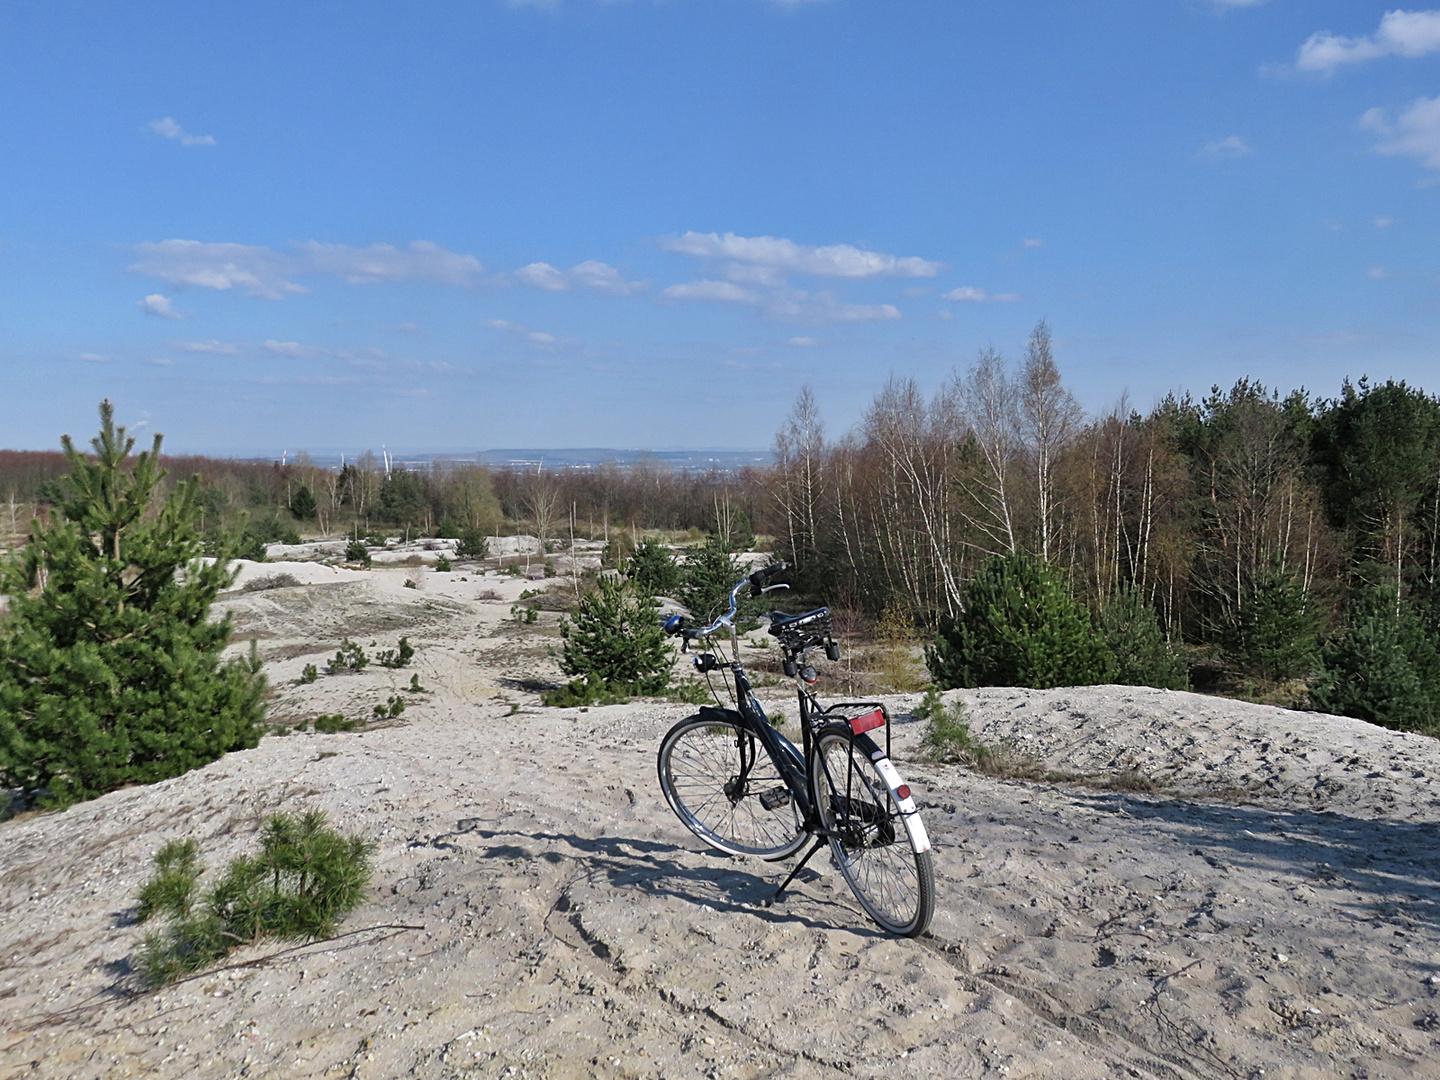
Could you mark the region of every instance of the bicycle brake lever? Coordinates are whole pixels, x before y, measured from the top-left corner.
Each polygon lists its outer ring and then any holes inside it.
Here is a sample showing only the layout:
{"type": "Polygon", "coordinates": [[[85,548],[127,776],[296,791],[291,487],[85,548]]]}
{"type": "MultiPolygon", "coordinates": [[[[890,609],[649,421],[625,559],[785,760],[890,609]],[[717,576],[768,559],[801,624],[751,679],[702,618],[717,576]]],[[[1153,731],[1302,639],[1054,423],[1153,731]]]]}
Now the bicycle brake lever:
{"type": "Polygon", "coordinates": [[[760,590],[761,594],[778,589],[788,589],[791,587],[786,583],[778,583],[773,585],[767,586],[760,590]]]}

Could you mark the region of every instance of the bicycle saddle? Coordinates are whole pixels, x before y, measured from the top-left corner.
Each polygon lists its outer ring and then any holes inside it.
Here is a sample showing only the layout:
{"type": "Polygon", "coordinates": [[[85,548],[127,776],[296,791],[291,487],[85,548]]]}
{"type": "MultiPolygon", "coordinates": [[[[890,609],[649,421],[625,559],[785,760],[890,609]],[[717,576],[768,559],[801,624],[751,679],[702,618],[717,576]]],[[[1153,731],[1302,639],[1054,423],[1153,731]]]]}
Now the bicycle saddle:
{"type": "Polygon", "coordinates": [[[822,607],[797,615],[790,615],[777,611],[768,612],[769,623],[768,634],[778,637],[783,633],[802,631],[809,629],[819,629],[827,624],[831,613],[829,607],[822,607]]]}

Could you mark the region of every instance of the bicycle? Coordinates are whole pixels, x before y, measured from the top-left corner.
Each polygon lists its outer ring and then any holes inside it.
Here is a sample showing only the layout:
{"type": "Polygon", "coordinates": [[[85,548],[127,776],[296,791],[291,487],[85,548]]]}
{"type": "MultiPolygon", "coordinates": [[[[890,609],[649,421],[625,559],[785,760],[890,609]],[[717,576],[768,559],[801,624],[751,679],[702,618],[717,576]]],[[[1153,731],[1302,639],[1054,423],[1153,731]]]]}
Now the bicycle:
{"type": "Polygon", "coordinates": [[[718,851],[776,861],[795,855],[813,837],[813,845],[767,903],[776,903],[812,857],[828,844],[838,869],[869,916],[890,934],[915,937],[925,933],[933,913],[935,889],[929,839],[910,790],[890,760],[890,719],[879,702],[839,702],[822,709],[813,689],[818,676],[807,655],[820,647],[831,661],[841,658],[828,607],[796,615],[770,611],[768,632],[780,642],[785,674],[796,679],[802,746],[798,748],[772,725],[756,699],[740,658],[736,620],[740,593],[748,584],[751,597],[785,586],[767,583],[787,567],[783,561],[750,574],[731,589],[729,611],[704,628],[685,627],[683,617],[674,614],[662,624],[668,634],[682,636],[682,652],[698,641],[707,649],[694,657],[693,666],[709,680],[711,672],[726,670],[733,679],[734,708],[727,708],[716,693],[717,708],[708,706],[673,726],[661,742],[657,758],[660,785],[671,808],[691,832],[718,851]],[[714,636],[728,628],[732,655],[726,660],[714,636]],[[884,727],[884,749],[873,734],[884,727]]]}

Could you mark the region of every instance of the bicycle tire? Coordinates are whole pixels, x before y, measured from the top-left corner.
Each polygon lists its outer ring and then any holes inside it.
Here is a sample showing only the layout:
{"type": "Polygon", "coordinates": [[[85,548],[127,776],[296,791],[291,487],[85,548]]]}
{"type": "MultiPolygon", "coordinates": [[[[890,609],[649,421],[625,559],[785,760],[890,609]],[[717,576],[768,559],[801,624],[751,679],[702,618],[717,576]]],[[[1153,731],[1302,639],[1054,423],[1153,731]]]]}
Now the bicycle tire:
{"type": "Polygon", "coordinates": [[[727,854],[756,856],[769,860],[785,859],[802,847],[808,837],[794,798],[761,742],[734,719],[693,715],[672,727],[662,742],[656,759],[660,785],[673,812],[690,831],[712,847],[727,854]],[[742,781],[742,757],[748,757],[751,764],[742,781]],[[767,809],[760,797],[779,801],[773,809],[767,809]]]}
{"type": "Polygon", "coordinates": [[[933,914],[935,887],[930,852],[915,851],[898,804],[875,761],[884,755],[867,735],[852,736],[847,724],[828,725],[817,734],[810,776],[816,807],[838,868],[870,917],[888,932],[914,938],[926,932],[933,914]]]}

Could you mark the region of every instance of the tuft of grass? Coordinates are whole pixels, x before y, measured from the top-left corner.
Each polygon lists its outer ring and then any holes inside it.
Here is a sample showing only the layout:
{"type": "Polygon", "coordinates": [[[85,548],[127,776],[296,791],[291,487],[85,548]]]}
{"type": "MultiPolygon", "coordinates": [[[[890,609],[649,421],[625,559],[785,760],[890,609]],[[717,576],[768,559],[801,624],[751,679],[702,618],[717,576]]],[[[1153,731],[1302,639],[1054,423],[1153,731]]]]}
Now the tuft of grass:
{"type": "Polygon", "coordinates": [[[305,665],[299,678],[296,680],[297,684],[307,684],[314,683],[318,678],[318,669],[315,664],[311,663],[305,665]]]}
{"type": "Polygon", "coordinates": [[[358,725],[357,721],[347,719],[342,713],[322,714],[315,717],[313,721],[314,730],[319,733],[326,734],[353,731],[358,725]]]}
{"type": "Polygon", "coordinates": [[[359,905],[372,873],[374,845],[358,836],[344,836],[327,826],[324,813],[315,809],[296,816],[277,813],[262,824],[260,852],[232,860],[224,876],[201,896],[198,887],[205,870],[195,839],[167,841],[154,858],[154,875],[139,892],[139,922],[165,918],[167,926],[146,935],[141,944],[140,965],[151,985],[162,985],[224,958],[231,950],[269,936],[295,940],[314,939],[332,934],[339,919],[359,905]]]}

